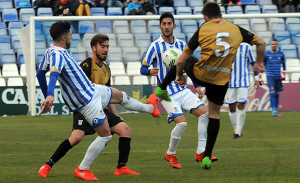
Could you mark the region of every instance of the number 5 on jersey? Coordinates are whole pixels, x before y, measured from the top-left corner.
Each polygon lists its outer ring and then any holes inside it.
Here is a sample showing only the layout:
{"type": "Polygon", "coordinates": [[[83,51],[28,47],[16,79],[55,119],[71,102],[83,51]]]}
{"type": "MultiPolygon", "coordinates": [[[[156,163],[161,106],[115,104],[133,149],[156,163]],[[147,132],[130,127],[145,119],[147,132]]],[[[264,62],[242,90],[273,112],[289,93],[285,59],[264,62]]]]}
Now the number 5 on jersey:
{"type": "Polygon", "coordinates": [[[218,34],[217,32],[216,39],[216,44],[217,46],[221,46],[224,47],[224,51],[223,51],[220,49],[216,49],[215,51],[215,55],[218,57],[224,57],[228,55],[230,47],[230,44],[224,41],[222,41],[222,38],[225,37],[229,37],[229,33],[227,32],[219,32],[218,34]]]}

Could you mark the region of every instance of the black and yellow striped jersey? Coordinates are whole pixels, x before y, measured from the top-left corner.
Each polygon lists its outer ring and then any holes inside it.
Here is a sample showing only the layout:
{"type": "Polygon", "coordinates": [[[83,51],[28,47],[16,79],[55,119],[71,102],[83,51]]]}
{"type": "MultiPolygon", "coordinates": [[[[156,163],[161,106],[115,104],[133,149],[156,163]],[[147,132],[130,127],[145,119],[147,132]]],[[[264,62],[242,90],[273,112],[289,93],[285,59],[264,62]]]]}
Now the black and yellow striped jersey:
{"type": "Polygon", "coordinates": [[[88,77],[93,83],[98,84],[109,86],[111,85],[110,82],[111,73],[108,65],[106,65],[103,61],[101,65],[98,65],[92,58],[92,57],[87,58],[87,59],[80,63],[80,65],[85,73],[88,77]]]}
{"type": "Polygon", "coordinates": [[[232,64],[235,58],[237,50],[242,42],[245,42],[253,45],[255,41],[257,41],[258,37],[252,33],[224,19],[213,19],[212,21],[206,22],[195,32],[184,51],[187,53],[192,54],[200,45],[201,51],[201,58],[194,66],[193,72],[196,78],[204,82],[217,85],[225,85],[229,81],[231,72],[232,64]]]}

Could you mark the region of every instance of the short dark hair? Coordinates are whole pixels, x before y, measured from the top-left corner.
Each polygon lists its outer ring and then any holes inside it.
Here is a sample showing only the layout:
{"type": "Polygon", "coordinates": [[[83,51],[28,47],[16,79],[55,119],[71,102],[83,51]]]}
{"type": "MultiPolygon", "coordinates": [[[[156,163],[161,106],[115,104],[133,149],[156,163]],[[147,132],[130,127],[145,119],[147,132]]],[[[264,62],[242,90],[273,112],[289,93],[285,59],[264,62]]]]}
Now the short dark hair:
{"type": "Polygon", "coordinates": [[[163,12],[160,17],[160,25],[162,21],[164,18],[171,18],[174,24],[175,24],[175,20],[173,14],[170,12],[163,12]]]}
{"type": "Polygon", "coordinates": [[[207,17],[211,19],[212,18],[220,18],[221,16],[221,12],[220,8],[218,4],[213,2],[209,2],[205,4],[202,10],[202,14],[207,16],[207,17]]]}
{"type": "Polygon", "coordinates": [[[90,46],[93,47],[91,46],[96,46],[98,42],[99,43],[102,44],[103,42],[108,41],[109,41],[109,37],[105,34],[97,34],[94,36],[93,37],[90,42],[90,46]]]}
{"type": "Polygon", "coordinates": [[[278,42],[278,40],[274,38],[274,39],[271,40],[274,41],[278,42]]]}
{"type": "Polygon", "coordinates": [[[54,41],[58,41],[60,40],[62,35],[66,34],[70,31],[71,27],[70,23],[66,21],[58,21],[60,22],[53,23],[50,28],[50,34],[52,38],[54,41]]]}

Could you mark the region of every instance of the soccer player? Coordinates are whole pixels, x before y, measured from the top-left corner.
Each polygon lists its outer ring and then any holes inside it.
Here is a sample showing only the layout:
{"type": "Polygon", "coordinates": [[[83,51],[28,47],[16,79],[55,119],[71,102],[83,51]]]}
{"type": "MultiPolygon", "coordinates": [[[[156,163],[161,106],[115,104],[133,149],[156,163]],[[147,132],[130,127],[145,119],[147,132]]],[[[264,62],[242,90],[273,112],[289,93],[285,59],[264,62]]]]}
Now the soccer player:
{"type": "Polygon", "coordinates": [[[185,83],[185,79],[183,75],[183,69],[195,84],[206,87],[206,94],[208,101],[208,113],[209,121],[207,131],[207,141],[203,160],[201,166],[204,169],[210,169],[211,165],[211,154],[218,135],[220,124],[220,109],[223,103],[226,92],[228,88],[228,82],[230,78],[232,64],[235,58],[237,50],[242,42],[245,42],[251,44],[256,44],[257,55],[257,59],[252,69],[258,73],[264,70],[263,62],[265,51],[265,41],[256,35],[234,24],[227,20],[222,19],[222,15],[218,4],[209,1],[203,8],[202,13],[206,22],[195,32],[184,51],[179,58],[176,67],[171,68],[164,80],[154,93],[158,96],[168,100],[169,98],[166,88],[174,79],[179,85],[183,85],[185,83]],[[194,51],[199,45],[201,48],[201,59],[199,60],[191,56],[194,51]]]}
{"type": "MultiPolygon", "coordinates": [[[[169,147],[164,157],[170,164],[174,168],[181,168],[181,166],[177,159],[176,150],[179,144],[181,137],[184,132],[187,125],[187,121],[183,113],[183,109],[188,111],[198,118],[198,145],[195,157],[196,161],[201,162],[203,157],[206,141],[206,132],[208,121],[208,117],[207,110],[204,104],[186,85],[182,88],[174,81],[169,84],[167,89],[172,101],[172,103],[162,100],[161,102],[168,113],[168,123],[175,122],[175,126],[171,133],[169,147]]],[[[183,50],[186,46],[185,42],[176,38],[173,34],[173,31],[176,27],[175,21],[173,15],[169,12],[165,12],[161,14],[159,28],[161,29],[162,35],[158,39],[151,43],[147,50],[140,70],[141,74],[146,75],[156,76],[159,84],[161,83],[169,70],[163,63],[162,58],[163,52],[170,48],[176,48],[183,50]],[[153,68],[149,69],[152,64],[153,68]]],[[[200,87],[196,86],[196,90],[201,96],[200,87]]],[[[217,161],[217,158],[213,156],[213,161],[217,161]]]]}
{"type": "Polygon", "coordinates": [[[266,52],[264,63],[266,67],[267,82],[268,84],[270,96],[270,102],[272,110],[272,116],[275,117],[279,117],[282,115],[278,113],[278,111],[279,98],[280,92],[284,90],[283,89],[282,80],[285,80],[286,74],[286,67],[284,54],[280,51],[277,50],[278,46],[278,41],[274,38],[271,42],[271,50],[266,52]],[[283,67],[283,71],[281,71],[281,66],[283,67]]]}
{"type": "MultiPolygon", "coordinates": [[[[48,48],[40,65],[37,73],[37,77],[43,93],[46,98],[40,106],[42,114],[50,110],[53,104],[55,83],[59,80],[61,88],[62,96],[70,111],[81,113],[87,121],[94,129],[98,135],[96,139],[92,142],[87,151],[84,158],[75,171],[75,176],[81,179],[88,180],[98,180],[89,169],[92,163],[101,152],[112,137],[107,118],[103,110],[109,103],[114,104],[120,104],[124,107],[130,110],[135,110],[152,113],[153,116],[160,115],[155,103],[149,104],[143,104],[132,98],[127,96],[127,94],[116,89],[105,86],[92,83],[73,57],[69,54],[67,50],[70,46],[72,42],[72,36],[71,25],[67,22],[55,22],[50,28],[50,34],[53,39],[53,46],[48,48]],[[50,78],[48,86],[46,82],[45,75],[50,69],[50,78]]],[[[158,101],[153,98],[152,102],[158,101]]]]}
{"type": "MultiPolygon", "coordinates": [[[[254,64],[255,60],[254,60],[252,51],[251,46],[247,43],[241,43],[238,49],[235,60],[232,67],[232,71],[229,82],[229,87],[225,96],[225,100],[226,104],[229,104],[229,115],[234,131],[233,139],[239,139],[242,135],[242,131],[245,121],[246,117],[246,113],[245,106],[247,101],[248,95],[248,89],[250,86],[250,70],[249,66],[254,64]]],[[[255,82],[254,84],[257,89],[259,87],[258,74],[254,72],[255,78],[255,82]]]]}
{"type": "MultiPolygon", "coordinates": [[[[104,34],[96,34],[91,40],[91,48],[93,52],[93,56],[86,59],[80,65],[85,73],[92,82],[98,84],[110,86],[110,68],[105,63],[106,58],[108,53],[109,43],[109,37],[104,34]]],[[[109,111],[106,107],[104,110],[105,115],[107,116],[109,125],[111,129],[112,133],[116,133],[120,136],[119,141],[119,157],[118,164],[115,171],[114,175],[139,175],[139,173],[129,170],[126,166],[128,159],[130,151],[131,133],[131,129],[120,116],[119,116],[114,104],[108,104],[109,111]]],[[[46,177],[53,166],[56,163],[72,148],[78,144],[83,139],[84,135],[91,135],[95,133],[95,131],[92,126],[90,126],[85,118],[78,112],[73,112],[73,130],[69,139],[64,140],[60,145],[55,152],[47,162],[40,168],[39,175],[42,177],[46,177]]]]}

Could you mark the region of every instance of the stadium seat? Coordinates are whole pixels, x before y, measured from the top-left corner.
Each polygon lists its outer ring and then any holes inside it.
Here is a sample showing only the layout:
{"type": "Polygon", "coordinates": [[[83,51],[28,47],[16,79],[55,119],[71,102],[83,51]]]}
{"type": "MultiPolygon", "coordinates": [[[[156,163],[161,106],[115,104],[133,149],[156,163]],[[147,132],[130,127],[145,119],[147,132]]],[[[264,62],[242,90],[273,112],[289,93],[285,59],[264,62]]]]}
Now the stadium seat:
{"type": "Polygon", "coordinates": [[[46,51],[45,47],[44,49],[35,49],[36,64],[38,67],[42,61],[44,57],[44,55],[46,51]]]}
{"type": "Polygon", "coordinates": [[[0,36],[0,50],[4,49],[5,50],[11,49],[11,43],[10,36],[0,36]]]}
{"type": "Polygon", "coordinates": [[[16,65],[16,59],[14,50],[10,49],[6,50],[0,50],[1,61],[1,65],[12,64],[16,65]]]}
{"type": "Polygon", "coordinates": [[[187,34],[185,33],[192,33],[190,32],[194,33],[196,31],[197,31],[198,28],[196,20],[182,20],[181,23],[182,28],[183,32],[183,33],[187,34]]]}
{"type": "Polygon", "coordinates": [[[291,44],[291,39],[290,35],[288,31],[275,31],[274,34],[274,38],[277,39],[280,46],[288,44],[291,44]]]}
{"type": "Polygon", "coordinates": [[[71,48],[79,48],[80,47],[81,39],[79,34],[72,34],[73,39],[72,40],[71,48]]]}
{"type": "Polygon", "coordinates": [[[191,33],[187,33],[185,34],[187,38],[187,42],[189,42],[192,37],[194,34],[195,33],[189,32],[191,33]]]}
{"type": "Polygon", "coordinates": [[[149,20],[148,23],[148,29],[149,33],[154,34],[156,33],[161,34],[161,30],[159,28],[159,21],[157,20],[149,20]]]}
{"type": "Polygon", "coordinates": [[[220,6],[220,9],[222,14],[226,14],[226,11],[224,6],[220,6]]]}
{"type": "Polygon", "coordinates": [[[125,7],[124,11],[124,15],[129,15],[129,12],[128,7],[125,7]]]}
{"type": "Polygon", "coordinates": [[[22,48],[19,36],[11,36],[11,38],[12,48],[13,48],[16,53],[18,49],[22,49],[22,48]]]}
{"type": "Polygon", "coordinates": [[[129,29],[129,25],[128,21],[121,20],[119,21],[117,20],[113,22],[113,31],[115,34],[119,34],[130,33],[129,29]]]}
{"type": "Polygon", "coordinates": [[[112,47],[116,47],[117,45],[117,40],[115,34],[111,33],[113,34],[107,34],[107,35],[109,38],[109,45],[112,47]]]}
{"type": "Polygon", "coordinates": [[[280,48],[280,50],[284,53],[285,57],[285,59],[297,59],[298,57],[297,53],[297,49],[295,45],[291,44],[289,45],[282,45],[280,48]]]}
{"type": "MultiPolygon", "coordinates": [[[[123,63],[124,62],[110,62],[109,65],[111,71],[111,75],[114,76],[121,75],[125,75],[125,67],[123,63]]],[[[114,82],[115,84],[117,83],[115,82],[114,82]]]]}
{"type": "Polygon", "coordinates": [[[250,19],[250,21],[251,29],[254,33],[263,31],[267,31],[267,27],[265,19],[250,19]]]}
{"type": "Polygon", "coordinates": [[[118,37],[118,43],[121,48],[123,48],[134,47],[134,42],[133,35],[131,34],[119,34],[118,37]]]}
{"type": "Polygon", "coordinates": [[[148,34],[135,34],[135,43],[137,47],[148,47],[151,42],[150,37],[150,35],[148,34]]]}
{"type": "Polygon", "coordinates": [[[83,34],[88,33],[95,33],[94,27],[94,23],[91,21],[79,21],[78,26],[78,32],[83,34]]]}
{"type": "Polygon", "coordinates": [[[136,85],[149,85],[149,80],[147,76],[143,75],[136,75],[134,76],[133,77],[133,83],[131,84],[136,85]]]}
{"type": "Polygon", "coordinates": [[[107,10],[107,15],[110,16],[119,16],[123,15],[121,7],[108,7],[107,10]]]}
{"type": "Polygon", "coordinates": [[[85,60],[86,58],[86,53],[84,49],[76,48],[70,48],[70,55],[71,53],[74,58],[75,58],[76,62],[80,63],[81,62],[85,60]]]}
{"type": "Polygon", "coordinates": [[[5,79],[2,77],[0,77],[0,87],[5,87],[6,85],[5,79]]]}
{"type": "Polygon", "coordinates": [[[255,0],[240,0],[240,2],[241,2],[245,5],[251,5],[256,4],[255,0]]]}
{"type": "Polygon", "coordinates": [[[130,79],[129,76],[115,76],[114,84],[117,85],[131,85],[130,79]]]}
{"type": "Polygon", "coordinates": [[[17,52],[17,56],[18,64],[19,68],[20,66],[25,64],[24,55],[22,49],[19,49],[17,52]]]}
{"type": "Polygon", "coordinates": [[[108,34],[112,33],[112,24],[110,20],[106,21],[96,21],[96,32],[99,33],[108,34]]]}
{"type": "Polygon", "coordinates": [[[23,23],[21,22],[9,22],[8,25],[9,35],[11,36],[15,36],[19,35],[17,34],[17,30],[18,30],[24,27],[23,23]]]}
{"type": "Polygon", "coordinates": [[[130,24],[131,29],[131,33],[136,34],[147,33],[147,29],[145,20],[132,20],[130,24]]]}
{"type": "Polygon", "coordinates": [[[266,44],[269,45],[273,37],[272,32],[266,31],[262,32],[257,32],[257,35],[265,40],[266,44]]]}
{"type": "Polygon", "coordinates": [[[141,62],[139,61],[135,62],[128,62],[127,65],[127,74],[130,76],[136,75],[140,75],[141,62]]]}
{"type": "Polygon", "coordinates": [[[31,8],[32,6],[30,0],[14,0],[15,9],[16,8],[31,8]]]}
{"type": "Polygon", "coordinates": [[[266,14],[271,13],[278,13],[278,10],[276,5],[263,5],[262,8],[262,13],[266,14]]]}
{"type": "Polygon", "coordinates": [[[192,13],[192,9],[190,7],[184,6],[186,7],[177,7],[176,12],[177,15],[191,15],[192,13]]]}
{"type": "Polygon", "coordinates": [[[22,77],[26,77],[27,74],[26,69],[26,65],[25,64],[21,64],[20,67],[20,76],[22,77]]]}
{"type": "MultiPolygon", "coordinates": [[[[300,45],[300,34],[296,34],[298,35],[293,35],[292,38],[292,43],[296,45],[300,45]]],[[[300,58],[300,55],[299,56],[300,58]]]]}
{"type": "Polygon", "coordinates": [[[17,10],[15,9],[3,9],[2,12],[2,18],[3,22],[8,22],[19,21],[18,16],[17,10]]]}
{"type": "Polygon", "coordinates": [[[38,8],[37,12],[37,16],[53,16],[53,13],[52,8],[48,7],[50,8],[46,7],[42,7],[38,8]]]}
{"type": "Polygon", "coordinates": [[[56,23],[53,21],[44,21],[43,23],[42,21],[41,27],[42,25],[42,30],[43,34],[48,35],[50,35],[50,27],[51,27],[53,23],[56,23]]]}
{"type": "Polygon", "coordinates": [[[203,7],[203,0],[187,0],[188,6],[193,8],[194,7],[203,7]]]}
{"type": "Polygon", "coordinates": [[[2,70],[2,76],[5,77],[12,77],[19,76],[17,65],[15,64],[9,63],[11,64],[4,64],[2,70]]]}
{"type": "Polygon", "coordinates": [[[268,22],[269,22],[268,25],[270,31],[285,31],[285,23],[283,18],[270,18],[268,22]]]}
{"type": "Polygon", "coordinates": [[[159,8],[159,12],[160,16],[163,12],[172,12],[170,13],[175,14],[175,12],[173,7],[166,7],[164,6],[159,8]]]}
{"type": "Polygon", "coordinates": [[[130,62],[139,62],[140,60],[140,56],[139,51],[137,47],[126,47],[121,50],[123,51],[124,63],[126,64],[130,62]]]}
{"type": "Polygon", "coordinates": [[[184,7],[188,4],[186,4],[186,0],[175,0],[174,3],[174,7],[184,7]]]}
{"type": "Polygon", "coordinates": [[[234,19],[234,22],[233,23],[240,26],[241,27],[247,30],[250,30],[250,27],[248,19],[234,19]]]}
{"type": "Polygon", "coordinates": [[[260,7],[257,5],[246,5],[245,8],[245,14],[260,14],[261,12],[260,7]]]}
{"type": "Polygon", "coordinates": [[[92,17],[93,16],[105,16],[105,11],[104,7],[91,7],[90,9],[92,17]]]}
{"type": "Polygon", "coordinates": [[[21,8],[19,13],[20,17],[20,21],[24,23],[26,23],[30,21],[30,17],[35,16],[35,13],[33,8],[21,8]]]}
{"type": "Polygon", "coordinates": [[[178,33],[174,34],[176,38],[181,40],[185,42],[187,42],[186,37],[184,33],[178,33]]]}
{"type": "Polygon", "coordinates": [[[203,7],[194,7],[193,12],[193,14],[202,14],[202,11],[203,7]]]}
{"type": "Polygon", "coordinates": [[[120,48],[121,47],[110,47],[109,49],[109,53],[107,59],[109,63],[114,62],[119,62],[123,63],[122,52],[120,48]]]}
{"type": "MultiPolygon", "coordinates": [[[[53,44],[53,40],[51,36],[52,35],[47,35],[46,41],[47,43],[47,47],[49,47],[53,44]]],[[[71,44],[71,46],[72,46],[72,45],[71,44]]]]}
{"type": "Polygon", "coordinates": [[[11,77],[9,78],[8,78],[7,82],[7,86],[24,86],[23,79],[20,77],[11,77]]]}
{"type": "Polygon", "coordinates": [[[11,0],[1,0],[0,3],[0,12],[4,11],[2,10],[5,9],[9,9],[13,8],[13,4],[11,0]]]}
{"type": "Polygon", "coordinates": [[[42,34],[42,22],[38,21],[35,21],[35,34],[38,35],[42,34]]]}
{"type": "Polygon", "coordinates": [[[160,39],[161,33],[151,33],[150,36],[151,36],[151,40],[154,41],[158,39],[159,37],[160,39]]]}
{"type": "Polygon", "coordinates": [[[35,48],[39,49],[43,49],[46,48],[46,41],[44,35],[36,35],[35,38],[35,48]]]}
{"type": "Polygon", "coordinates": [[[287,18],[286,21],[286,26],[288,31],[293,35],[299,34],[300,32],[300,18],[287,18]]]}
{"type": "Polygon", "coordinates": [[[273,5],[272,0],[256,0],[256,3],[261,6],[264,5],[272,5],[272,3],[273,5]]]}
{"type": "Polygon", "coordinates": [[[7,34],[7,28],[5,22],[0,22],[0,36],[8,35],[7,34]]]}
{"type": "Polygon", "coordinates": [[[243,11],[241,6],[228,6],[227,9],[227,14],[243,14],[243,11]]]}

